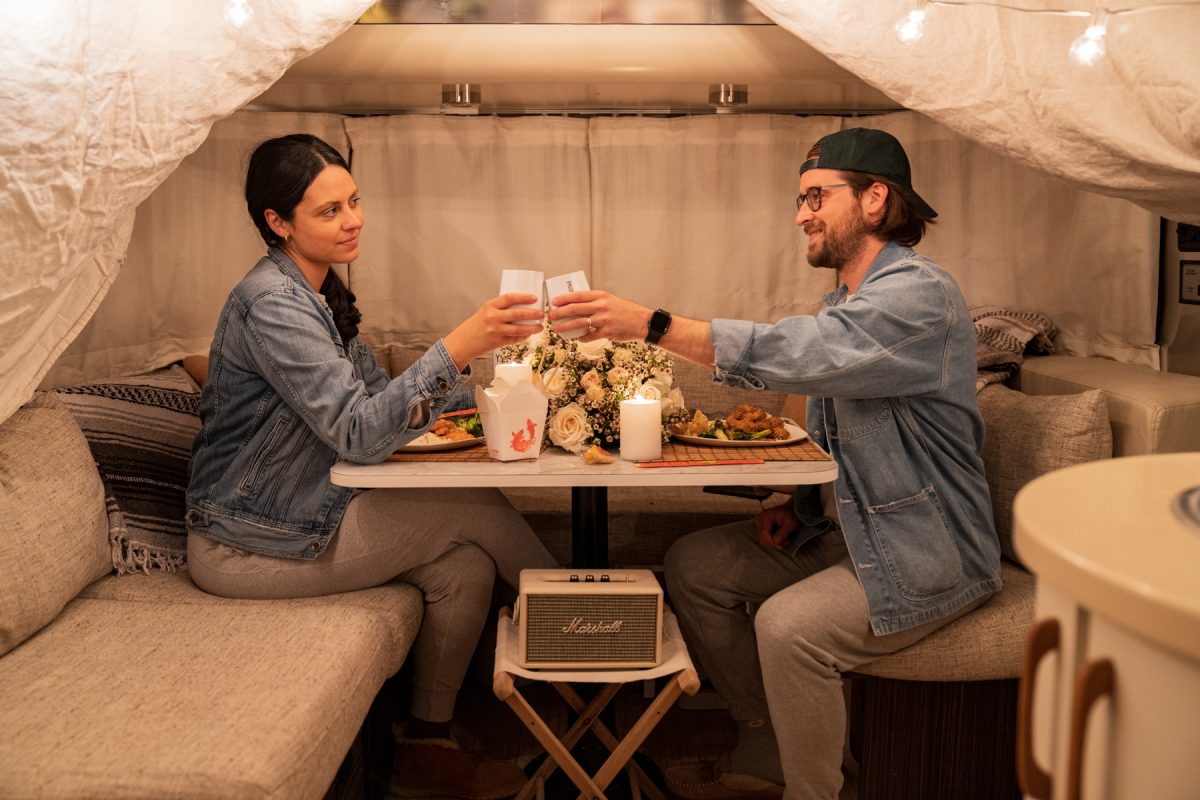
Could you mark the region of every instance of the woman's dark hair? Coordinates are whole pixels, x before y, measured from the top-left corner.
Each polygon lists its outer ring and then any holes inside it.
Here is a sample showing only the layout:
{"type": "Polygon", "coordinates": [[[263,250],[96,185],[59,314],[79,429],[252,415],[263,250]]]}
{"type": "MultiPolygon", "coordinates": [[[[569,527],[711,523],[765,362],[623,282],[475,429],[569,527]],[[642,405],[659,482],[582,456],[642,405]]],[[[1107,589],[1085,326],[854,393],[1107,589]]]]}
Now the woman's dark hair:
{"type": "Polygon", "coordinates": [[[874,183],[881,183],[889,189],[883,215],[873,231],[887,241],[894,241],[903,246],[912,247],[919,243],[924,235],[928,224],[935,224],[935,220],[923,218],[909,192],[893,181],[883,176],[866,173],[846,171],[842,173],[846,182],[850,185],[856,197],[860,195],[874,183]]]}
{"type": "MultiPolygon", "coordinates": [[[[292,134],[264,141],[253,151],[248,164],[245,186],[247,209],[261,237],[268,246],[277,247],[283,244],[283,239],[271,229],[266,220],[265,213],[269,208],[286,221],[292,220],[296,207],[313,181],[330,164],[349,170],[348,164],[337,150],[319,138],[309,134],[292,134]]],[[[357,334],[362,315],[354,304],[356,297],[331,268],[320,289],[333,313],[335,324],[344,343],[348,344],[357,334]]]]}

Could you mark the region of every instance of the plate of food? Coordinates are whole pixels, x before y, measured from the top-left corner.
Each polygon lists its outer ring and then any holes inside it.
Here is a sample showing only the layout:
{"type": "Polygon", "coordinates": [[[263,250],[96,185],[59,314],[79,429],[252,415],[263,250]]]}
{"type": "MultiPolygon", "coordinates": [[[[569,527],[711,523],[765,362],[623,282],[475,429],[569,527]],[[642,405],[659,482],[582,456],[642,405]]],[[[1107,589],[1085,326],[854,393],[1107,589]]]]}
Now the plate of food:
{"type": "Polygon", "coordinates": [[[472,447],[484,443],[482,425],[477,410],[473,408],[441,415],[429,430],[395,451],[399,453],[430,452],[446,451],[472,447]]]}
{"type": "Polygon", "coordinates": [[[675,425],[669,431],[673,439],[688,443],[705,446],[734,447],[756,447],[792,444],[805,440],[809,435],[792,420],[772,415],[760,407],[744,404],[726,416],[711,419],[700,410],[696,410],[691,421],[675,425]]]}

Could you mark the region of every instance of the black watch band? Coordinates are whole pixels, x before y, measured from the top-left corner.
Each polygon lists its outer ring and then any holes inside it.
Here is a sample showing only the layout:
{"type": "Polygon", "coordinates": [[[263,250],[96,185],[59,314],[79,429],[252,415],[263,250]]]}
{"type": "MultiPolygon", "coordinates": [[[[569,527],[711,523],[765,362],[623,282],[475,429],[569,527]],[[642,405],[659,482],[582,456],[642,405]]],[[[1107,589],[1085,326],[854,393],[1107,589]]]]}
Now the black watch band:
{"type": "Polygon", "coordinates": [[[660,308],[653,313],[649,321],[647,333],[645,339],[646,343],[656,346],[659,341],[667,332],[670,326],[672,318],[670,313],[660,308]]]}

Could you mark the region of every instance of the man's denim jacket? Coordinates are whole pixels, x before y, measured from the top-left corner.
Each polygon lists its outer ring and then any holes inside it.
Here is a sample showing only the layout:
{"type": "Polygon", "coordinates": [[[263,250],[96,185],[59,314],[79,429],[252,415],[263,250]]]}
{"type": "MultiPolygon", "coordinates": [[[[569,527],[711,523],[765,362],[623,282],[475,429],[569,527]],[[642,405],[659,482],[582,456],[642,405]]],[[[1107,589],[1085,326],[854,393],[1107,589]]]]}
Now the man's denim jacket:
{"type": "Polygon", "coordinates": [[[939,619],[1000,588],[1000,553],[981,456],[984,430],[975,395],[976,339],[970,315],[955,281],[932,261],[891,242],[875,258],[857,292],[847,300],[845,285],[825,297],[826,307],[818,315],[786,318],[772,325],[720,319],[711,322],[716,365],[715,381],[753,389],[769,389],[809,395],[806,426],[815,442],[828,449],[840,467],[835,491],[841,524],[852,562],[867,597],[873,631],[882,636],[939,619]]]}
{"type": "Polygon", "coordinates": [[[209,377],[200,403],[201,427],[193,446],[187,502],[187,530],[247,551],[286,557],[314,558],[327,547],[354,490],[332,485],[328,470],[339,459],[375,464],[432,425],[463,378],[440,340],[410,368],[392,381],[379,366],[371,349],[357,337],[346,345],[338,334],[330,309],[284,252],[272,248],[232,291],[220,315],[210,352],[209,377]]]}

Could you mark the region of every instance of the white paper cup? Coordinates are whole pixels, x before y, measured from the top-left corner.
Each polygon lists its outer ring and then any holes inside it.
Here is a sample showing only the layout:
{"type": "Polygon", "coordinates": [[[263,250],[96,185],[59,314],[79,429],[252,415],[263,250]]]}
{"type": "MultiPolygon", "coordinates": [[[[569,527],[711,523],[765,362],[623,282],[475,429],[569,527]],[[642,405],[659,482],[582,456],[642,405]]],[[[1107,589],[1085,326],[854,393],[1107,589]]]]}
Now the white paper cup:
{"type": "MultiPolygon", "coordinates": [[[[585,274],[581,270],[550,278],[545,280],[546,298],[551,301],[556,297],[573,291],[587,291],[590,287],[585,274]]],[[[564,338],[572,339],[580,337],[588,331],[585,327],[559,334],[564,338]]],[[[569,317],[558,320],[556,324],[577,321],[580,317],[569,317]]]]}
{"type": "MultiPolygon", "coordinates": [[[[535,303],[518,305],[512,307],[526,307],[542,312],[544,308],[543,291],[544,273],[539,271],[504,269],[502,273],[499,295],[515,292],[533,294],[539,298],[535,303]]],[[[541,326],[541,319],[518,320],[514,324],[533,326],[541,326]]]]}

